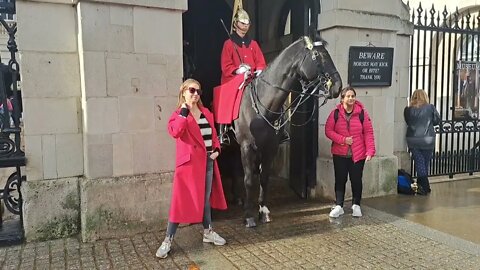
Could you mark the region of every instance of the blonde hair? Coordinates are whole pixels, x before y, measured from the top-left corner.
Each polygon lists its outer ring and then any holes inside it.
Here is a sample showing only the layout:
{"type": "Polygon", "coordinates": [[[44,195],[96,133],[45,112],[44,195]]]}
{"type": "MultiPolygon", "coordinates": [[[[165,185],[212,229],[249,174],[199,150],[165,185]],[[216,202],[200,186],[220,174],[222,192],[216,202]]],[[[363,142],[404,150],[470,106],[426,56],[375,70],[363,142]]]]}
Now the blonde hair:
{"type": "MultiPolygon", "coordinates": [[[[177,104],[177,108],[179,108],[183,105],[182,104],[186,102],[186,101],[183,95],[183,92],[189,88],[187,87],[191,84],[197,84],[201,89],[201,85],[197,80],[190,78],[188,79],[186,79],[181,85],[179,89],[178,100],[177,104]]],[[[198,104],[202,106],[203,106],[201,99],[199,99],[198,104]]]]}
{"type": "Polygon", "coordinates": [[[410,107],[419,107],[429,103],[429,99],[427,93],[422,89],[418,89],[413,92],[413,93],[410,100],[410,107]]]}

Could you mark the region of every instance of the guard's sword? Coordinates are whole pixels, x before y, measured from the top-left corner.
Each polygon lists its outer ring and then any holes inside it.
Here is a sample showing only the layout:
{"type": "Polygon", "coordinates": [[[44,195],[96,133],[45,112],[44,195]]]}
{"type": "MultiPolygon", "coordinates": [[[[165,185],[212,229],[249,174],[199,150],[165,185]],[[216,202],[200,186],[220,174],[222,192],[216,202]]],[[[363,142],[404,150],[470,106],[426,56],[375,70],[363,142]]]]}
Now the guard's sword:
{"type": "MultiPolygon", "coordinates": [[[[243,60],[238,51],[237,47],[235,43],[233,43],[234,48],[236,53],[239,58],[241,63],[244,64],[243,60]]],[[[221,24],[222,22],[223,27],[227,34],[230,39],[231,39],[231,36],[223,20],[223,19],[220,18],[221,24]]]]}

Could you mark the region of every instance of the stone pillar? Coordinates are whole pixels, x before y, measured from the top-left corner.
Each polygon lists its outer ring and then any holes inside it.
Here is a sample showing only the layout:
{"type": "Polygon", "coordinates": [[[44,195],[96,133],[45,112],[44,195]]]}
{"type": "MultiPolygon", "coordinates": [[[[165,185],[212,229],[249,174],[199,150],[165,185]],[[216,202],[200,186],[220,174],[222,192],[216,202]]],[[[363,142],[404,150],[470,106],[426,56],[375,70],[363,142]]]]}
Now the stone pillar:
{"type": "MultiPolygon", "coordinates": [[[[394,55],[392,77],[392,85],[388,87],[356,87],[357,97],[364,104],[372,119],[375,132],[377,154],[370,162],[366,163],[363,179],[364,186],[363,197],[372,197],[396,193],[396,180],[399,157],[404,155],[406,146],[404,136],[406,127],[403,118],[403,110],[406,105],[406,98],[408,94],[409,68],[409,37],[413,32],[413,26],[409,22],[409,16],[407,6],[400,0],[390,0],[382,1],[368,0],[362,1],[340,0],[324,0],[322,4],[322,11],[319,17],[319,29],[323,38],[329,42],[328,49],[342,77],[344,85],[347,85],[349,46],[366,46],[370,44],[379,47],[394,47],[394,55]]],[[[319,128],[319,154],[317,172],[317,187],[311,191],[311,197],[321,197],[334,200],[334,172],[330,149],[331,141],[325,137],[324,132],[326,119],[329,113],[340,100],[331,101],[320,109],[319,128]]],[[[351,196],[350,184],[347,182],[347,197],[351,196]]]]}
{"type": "Polygon", "coordinates": [[[27,161],[26,172],[27,182],[23,183],[22,190],[24,200],[23,209],[25,235],[27,239],[45,239],[71,235],[79,232],[79,208],[78,177],[83,175],[83,139],[82,132],[80,75],[77,45],[76,12],[69,1],[65,0],[58,3],[46,3],[42,1],[16,1],[18,27],[17,38],[20,56],[20,69],[22,82],[24,135],[25,149],[27,161]]]}
{"type": "Polygon", "coordinates": [[[72,0],[42,0],[30,1],[18,0],[17,10],[24,102],[25,139],[27,158],[27,182],[24,187],[24,220],[27,239],[63,237],[81,231],[85,241],[111,235],[116,229],[128,233],[156,226],[167,217],[171,178],[173,169],[174,144],[166,131],[167,121],[176,104],[176,98],[182,75],[182,12],[187,9],[187,1],[127,0],[77,0],[72,4],[72,0]]]}

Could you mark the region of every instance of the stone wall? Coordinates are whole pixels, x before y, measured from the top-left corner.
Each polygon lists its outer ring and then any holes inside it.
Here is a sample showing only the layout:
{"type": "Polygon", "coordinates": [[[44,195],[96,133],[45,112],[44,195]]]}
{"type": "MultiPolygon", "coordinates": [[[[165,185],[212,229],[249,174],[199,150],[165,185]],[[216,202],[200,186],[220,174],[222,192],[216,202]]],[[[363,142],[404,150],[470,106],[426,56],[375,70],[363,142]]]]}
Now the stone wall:
{"type": "MultiPolygon", "coordinates": [[[[322,2],[322,12],[319,16],[319,28],[323,37],[329,42],[328,49],[343,79],[344,85],[347,85],[349,46],[364,46],[389,47],[394,48],[394,55],[392,77],[392,85],[388,87],[356,87],[357,99],[364,104],[372,119],[375,133],[375,139],[377,154],[370,162],[366,163],[363,177],[364,187],[363,193],[364,197],[372,197],[395,193],[398,163],[406,157],[404,136],[406,128],[403,119],[403,109],[406,105],[408,92],[409,50],[409,37],[412,33],[414,27],[409,22],[408,8],[399,0],[379,1],[371,0],[367,1],[327,0],[322,2]]],[[[317,187],[311,193],[312,198],[321,197],[334,200],[334,185],[333,164],[330,151],[331,141],[323,135],[325,130],[324,124],[330,112],[340,99],[330,102],[319,110],[319,155],[317,171],[317,187]]],[[[350,188],[348,183],[347,188],[347,197],[350,196],[350,188]]]]}
{"type": "MultiPolygon", "coordinates": [[[[136,233],[166,225],[173,167],[174,142],[166,132],[166,122],[174,108],[182,73],[182,12],[187,9],[187,0],[136,0],[17,0],[18,36],[24,105],[25,145],[28,162],[26,168],[27,181],[22,187],[25,202],[23,206],[25,232],[28,240],[58,238],[80,233],[85,241],[136,233]]],[[[396,185],[396,168],[404,146],[404,127],[401,111],[405,105],[408,86],[408,42],[411,31],[407,10],[400,0],[358,2],[350,0],[323,0],[320,18],[320,29],[324,38],[330,42],[329,50],[346,83],[349,46],[373,44],[377,46],[393,47],[395,51],[392,87],[378,88],[358,88],[358,99],[365,103],[374,123],[378,154],[365,168],[365,197],[392,194],[396,185]]],[[[320,112],[319,127],[320,155],[317,172],[317,188],[311,191],[312,198],[333,197],[333,168],[329,151],[330,143],[323,135],[325,118],[336,102],[330,102],[320,112]]],[[[284,165],[279,174],[289,175],[284,165]]]]}
{"type": "MultiPolygon", "coordinates": [[[[17,5],[18,37],[24,106],[25,140],[27,160],[26,173],[28,182],[23,186],[25,232],[28,240],[62,237],[82,232],[85,240],[97,239],[123,224],[139,223],[160,224],[166,220],[173,167],[174,143],[166,131],[166,122],[174,108],[182,73],[182,13],[187,7],[187,1],[137,0],[74,1],[64,0],[51,1],[47,0],[26,1],[18,0],[17,5]]],[[[135,232],[134,226],[123,225],[122,229],[133,228],[123,233],[135,232]]]]}

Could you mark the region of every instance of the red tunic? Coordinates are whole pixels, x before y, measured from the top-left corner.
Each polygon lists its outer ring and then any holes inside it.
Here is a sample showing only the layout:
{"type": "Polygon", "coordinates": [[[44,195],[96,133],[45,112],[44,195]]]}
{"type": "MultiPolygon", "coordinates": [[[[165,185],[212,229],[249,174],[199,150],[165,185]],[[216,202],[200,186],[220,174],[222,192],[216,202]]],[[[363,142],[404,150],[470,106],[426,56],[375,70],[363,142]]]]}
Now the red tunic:
{"type": "Polygon", "coordinates": [[[239,54],[243,59],[243,63],[248,64],[252,69],[252,73],[256,70],[263,70],[266,66],[265,59],[261,50],[258,44],[255,40],[246,39],[242,39],[237,36],[239,35],[233,34],[231,37],[238,41],[241,40],[245,40],[250,43],[248,45],[244,43],[240,46],[232,41],[232,39],[229,39],[224,42],[223,48],[221,56],[221,66],[222,70],[221,85],[228,81],[232,79],[235,75],[234,71],[237,69],[242,62],[239,58],[239,54]],[[234,46],[236,46],[238,51],[238,55],[235,50],[234,46]]]}
{"type": "MultiPolygon", "coordinates": [[[[177,223],[197,223],[202,222],[203,218],[205,191],[205,185],[207,154],[205,144],[199,127],[191,112],[186,119],[180,115],[180,108],[172,114],[168,124],[168,132],[176,141],[176,166],[174,176],[170,209],[169,214],[169,221],[177,223]]],[[[210,200],[211,207],[217,209],[226,209],[227,205],[225,199],[220,174],[216,159],[214,162],[214,170],[210,200]]],[[[221,149],[214,126],[214,121],[212,113],[205,108],[200,107],[200,109],[205,116],[212,129],[212,138],[213,148],[221,149]]]]}

